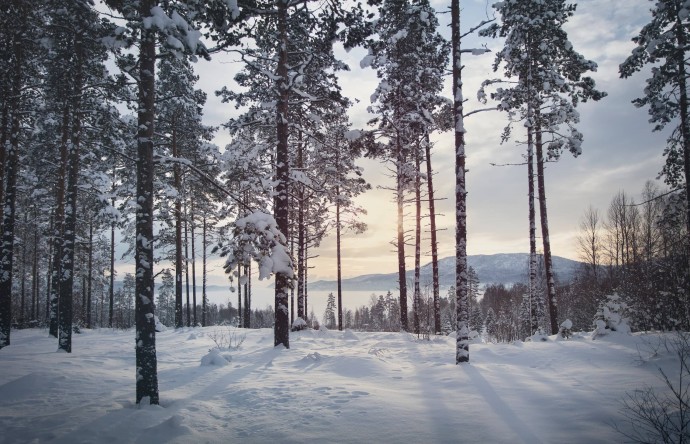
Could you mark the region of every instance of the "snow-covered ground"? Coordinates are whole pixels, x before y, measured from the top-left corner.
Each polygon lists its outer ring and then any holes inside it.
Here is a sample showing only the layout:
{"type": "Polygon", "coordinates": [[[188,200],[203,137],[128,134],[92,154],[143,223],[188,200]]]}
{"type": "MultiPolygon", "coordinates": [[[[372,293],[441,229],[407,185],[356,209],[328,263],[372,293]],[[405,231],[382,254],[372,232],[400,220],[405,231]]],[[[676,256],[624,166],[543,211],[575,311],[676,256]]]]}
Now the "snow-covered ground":
{"type": "Polygon", "coordinates": [[[568,340],[503,344],[471,344],[471,364],[457,366],[454,362],[454,339],[447,337],[419,340],[410,334],[321,331],[306,331],[291,335],[291,349],[273,348],[273,330],[235,330],[224,326],[164,331],[157,335],[160,406],[134,405],[134,340],[132,331],[92,330],[73,336],[73,354],[57,353],[57,343],[43,330],[12,331],[12,345],[0,351],[0,443],[205,443],[258,442],[291,443],[322,442],[347,443],[457,442],[480,443],[589,443],[625,441],[612,425],[629,428],[619,410],[626,393],[649,385],[664,390],[658,375],[659,365],[671,374],[677,371],[678,359],[658,346],[660,335],[611,335],[593,340],[584,334],[568,340]],[[223,352],[231,362],[215,357],[215,365],[206,365],[215,342],[232,336],[245,339],[238,350],[223,352]]]}

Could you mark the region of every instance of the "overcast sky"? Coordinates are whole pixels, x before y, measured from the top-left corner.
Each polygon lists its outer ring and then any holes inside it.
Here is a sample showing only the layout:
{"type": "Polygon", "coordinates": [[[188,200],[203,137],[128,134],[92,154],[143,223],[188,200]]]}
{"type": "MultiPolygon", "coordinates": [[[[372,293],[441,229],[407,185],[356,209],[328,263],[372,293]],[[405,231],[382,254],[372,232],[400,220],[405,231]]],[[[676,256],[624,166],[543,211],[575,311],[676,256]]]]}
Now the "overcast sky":
{"type": "MultiPolygon", "coordinates": [[[[599,65],[598,71],[592,74],[599,88],[607,92],[609,96],[597,103],[580,105],[581,121],[578,128],[584,134],[583,153],[577,159],[565,153],[559,162],[547,164],[546,191],[553,254],[578,260],[576,240],[580,218],[589,204],[604,212],[614,194],[623,189],[637,199],[646,180],[655,180],[663,164],[664,134],[652,133],[646,109],[636,109],[630,101],[642,94],[646,74],[619,80],[618,66],[633,49],[632,38],[649,19],[651,2],[644,0],[582,0],[567,27],[569,37],[576,50],[599,65]]],[[[529,251],[526,166],[493,167],[489,163],[520,163],[524,148],[514,140],[501,145],[500,134],[507,121],[504,114],[493,111],[474,115],[466,121],[468,210],[468,253],[472,255],[529,251]]],[[[374,273],[396,272],[397,260],[392,241],[396,234],[396,215],[392,192],[375,187],[394,185],[384,165],[377,161],[364,160],[359,163],[365,168],[365,177],[375,188],[357,201],[369,212],[364,218],[370,229],[364,234],[347,236],[343,243],[343,271],[345,277],[374,273]]],[[[454,150],[452,133],[435,134],[432,161],[437,198],[446,198],[437,204],[439,215],[439,252],[441,257],[454,255],[454,150]]],[[[212,92],[224,86],[236,86],[232,76],[241,66],[230,56],[220,55],[210,62],[200,62],[195,66],[200,78],[198,86],[210,94],[204,111],[207,124],[219,125],[236,112],[233,105],[221,104],[212,92]]],[[[339,78],[345,94],[358,102],[349,115],[356,128],[364,128],[370,116],[365,112],[377,83],[375,72],[370,69],[359,69],[359,63],[366,53],[362,48],[347,53],[339,49],[338,54],[352,69],[339,78]]],[[[482,56],[465,56],[463,77],[467,111],[482,107],[476,99],[476,92],[482,80],[496,76],[491,69],[494,56],[490,53],[482,56]]],[[[314,253],[320,256],[311,261],[310,280],[335,279],[335,241],[329,237],[314,253]]],[[[463,32],[491,14],[490,3],[480,0],[463,0],[461,21],[463,32]]],[[[502,42],[498,40],[467,39],[464,47],[477,47],[484,43],[492,50],[500,49],[502,42]]],[[[439,14],[442,34],[449,35],[449,14],[439,14]]],[[[223,147],[230,139],[221,129],[214,142],[223,147]]],[[[450,1],[431,1],[438,13],[449,7],[450,1]]],[[[423,264],[430,261],[428,239],[424,252],[423,264]]],[[[449,77],[445,93],[451,98],[449,77]]],[[[413,268],[413,257],[408,258],[408,269],[413,268]]],[[[524,140],[525,136],[516,132],[517,139],[524,140]]],[[[407,227],[413,229],[411,217],[407,227]]]]}

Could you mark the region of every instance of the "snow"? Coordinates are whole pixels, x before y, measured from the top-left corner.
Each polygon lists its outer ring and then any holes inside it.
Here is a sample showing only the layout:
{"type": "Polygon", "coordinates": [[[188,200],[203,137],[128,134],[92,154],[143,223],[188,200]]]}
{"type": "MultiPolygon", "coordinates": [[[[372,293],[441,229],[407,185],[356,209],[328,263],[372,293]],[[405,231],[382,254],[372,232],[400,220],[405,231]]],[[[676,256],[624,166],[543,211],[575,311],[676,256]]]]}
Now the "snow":
{"type": "Polygon", "coordinates": [[[595,443],[623,441],[611,424],[629,430],[619,410],[626,393],[649,385],[662,392],[657,366],[672,375],[679,363],[659,345],[660,335],[630,335],[613,332],[593,342],[587,334],[576,334],[567,341],[549,340],[508,344],[471,344],[469,364],[455,365],[455,340],[451,337],[433,337],[429,342],[405,333],[338,332],[305,330],[290,336],[291,349],[273,348],[273,330],[228,330],[228,334],[240,332],[247,337],[239,349],[218,350],[209,335],[220,327],[172,329],[156,334],[161,406],[135,405],[133,331],[83,329],[83,334],[73,335],[73,353],[56,353],[56,344],[44,329],[13,330],[12,345],[0,350],[0,443],[50,442],[59,443],[83,443],[292,442],[329,441],[337,437],[337,442],[466,442],[595,443]]]}

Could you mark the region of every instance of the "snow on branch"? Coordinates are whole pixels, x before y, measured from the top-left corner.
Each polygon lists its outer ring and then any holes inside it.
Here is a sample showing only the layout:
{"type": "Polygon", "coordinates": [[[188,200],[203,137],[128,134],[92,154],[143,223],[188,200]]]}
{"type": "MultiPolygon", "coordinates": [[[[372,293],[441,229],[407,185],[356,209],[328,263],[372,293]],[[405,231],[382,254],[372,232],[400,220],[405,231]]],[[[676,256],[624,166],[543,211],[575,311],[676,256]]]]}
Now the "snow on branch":
{"type": "Polygon", "coordinates": [[[242,277],[238,275],[237,268],[242,265],[249,265],[253,260],[259,265],[259,280],[270,278],[272,275],[280,273],[285,275],[289,278],[293,278],[293,261],[288,252],[286,237],[281,233],[273,216],[261,211],[255,211],[239,218],[233,224],[232,237],[227,244],[218,246],[213,250],[220,250],[221,257],[226,257],[226,261],[223,267],[232,282],[236,276],[241,282],[242,277]]]}

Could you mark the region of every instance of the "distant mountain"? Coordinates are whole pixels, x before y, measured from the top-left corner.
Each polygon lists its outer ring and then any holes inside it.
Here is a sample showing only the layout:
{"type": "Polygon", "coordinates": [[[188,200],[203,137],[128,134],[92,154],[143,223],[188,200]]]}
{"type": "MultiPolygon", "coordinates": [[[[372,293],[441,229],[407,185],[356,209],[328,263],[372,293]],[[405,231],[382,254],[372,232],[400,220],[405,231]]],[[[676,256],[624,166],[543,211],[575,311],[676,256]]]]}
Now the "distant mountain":
{"type": "MultiPolygon", "coordinates": [[[[481,285],[496,283],[509,284],[527,281],[529,254],[525,253],[510,253],[506,254],[482,255],[467,256],[469,264],[477,272],[481,285]]],[[[343,290],[356,291],[379,291],[392,290],[398,288],[398,277],[396,272],[388,274],[370,274],[342,280],[343,290]]],[[[554,271],[558,280],[567,281],[571,279],[575,271],[581,263],[565,258],[553,256],[554,271]]],[[[448,287],[455,284],[455,257],[447,257],[439,260],[439,282],[442,287],[448,287]]],[[[309,284],[309,290],[329,291],[337,289],[337,282],[320,280],[309,284]]],[[[430,284],[432,279],[432,266],[430,262],[421,268],[421,281],[422,285],[430,284]]],[[[414,277],[414,271],[409,269],[406,273],[408,282],[412,282],[414,277]]]]}

